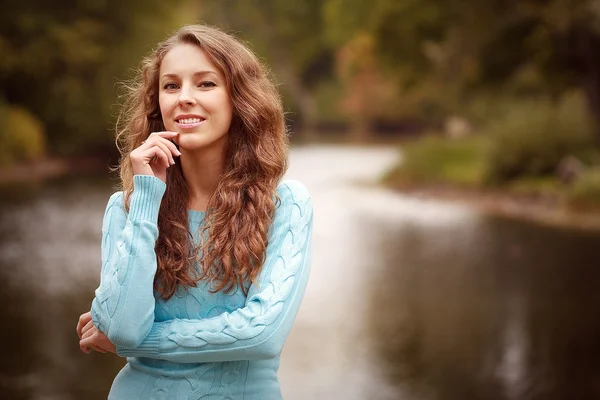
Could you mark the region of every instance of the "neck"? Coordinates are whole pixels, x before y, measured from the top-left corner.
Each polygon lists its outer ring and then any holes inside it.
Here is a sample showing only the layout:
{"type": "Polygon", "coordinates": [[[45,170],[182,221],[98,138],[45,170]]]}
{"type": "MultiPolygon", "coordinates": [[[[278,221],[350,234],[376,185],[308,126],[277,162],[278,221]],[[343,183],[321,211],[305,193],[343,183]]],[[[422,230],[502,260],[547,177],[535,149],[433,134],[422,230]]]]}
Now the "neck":
{"type": "Polygon", "coordinates": [[[188,203],[188,207],[193,210],[200,211],[205,211],[208,205],[210,199],[217,187],[225,166],[225,148],[209,148],[195,151],[187,151],[184,149],[180,149],[181,153],[180,160],[184,177],[187,184],[189,198],[188,203]]]}

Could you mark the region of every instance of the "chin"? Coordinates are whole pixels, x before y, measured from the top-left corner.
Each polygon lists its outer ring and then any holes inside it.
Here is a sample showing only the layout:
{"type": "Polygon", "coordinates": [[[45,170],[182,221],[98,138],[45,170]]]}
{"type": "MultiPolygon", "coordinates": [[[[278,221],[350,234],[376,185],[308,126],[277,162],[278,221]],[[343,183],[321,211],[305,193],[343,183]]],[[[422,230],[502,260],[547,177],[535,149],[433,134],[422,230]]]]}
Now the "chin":
{"type": "Polygon", "coordinates": [[[184,133],[180,135],[177,143],[180,148],[189,151],[200,150],[217,146],[223,146],[226,142],[226,136],[214,137],[209,136],[211,135],[192,133],[184,133]]]}

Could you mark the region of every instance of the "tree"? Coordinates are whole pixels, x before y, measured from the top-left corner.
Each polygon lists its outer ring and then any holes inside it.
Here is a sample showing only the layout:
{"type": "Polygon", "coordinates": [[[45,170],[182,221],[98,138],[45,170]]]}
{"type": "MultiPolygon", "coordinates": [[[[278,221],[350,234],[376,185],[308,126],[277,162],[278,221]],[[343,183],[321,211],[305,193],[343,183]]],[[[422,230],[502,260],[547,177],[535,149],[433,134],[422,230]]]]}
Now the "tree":
{"type": "Polygon", "coordinates": [[[597,135],[600,141],[600,0],[572,0],[491,0],[483,2],[476,0],[384,0],[349,3],[339,0],[328,0],[324,6],[330,39],[338,46],[351,40],[357,31],[366,31],[371,35],[375,44],[375,53],[391,75],[401,76],[399,83],[403,92],[428,84],[438,88],[439,100],[448,112],[464,102],[469,96],[489,90],[504,90],[512,85],[525,68],[539,77],[536,84],[527,88],[529,95],[549,95],[558,96],[574,87],[582,89],[587,97],[589,111],[597,122],[597,135]]]}
{"type": "Polygon", "coordinates": [[[179,2],[147,1],[142,8],[134,1],[109,0],[100,2],[91,2],[84,0],[71,0],[58,3],[38,0],[8,0],[0,5],[0,50],[3,55],[3,61],[0,65],[0,85],[5,100],[10,104],[15,104],[25,108],[36,116],[44,125],[52,153],[69,154],[96,143],[107,143],[112,132],[110,123],[115,110],[110,107],[116,100],[115,81],[125,78],[127,69],[137,65],[145,52],[169,31],[179,24],[176,13],[179,2]]]}
{"type": "Polygon", "coordinates": [[[266,59],[266,64],[271,66],[281,86],[282,93],[290,95],[292,105],[300,111],[295,123],[301,122],[302,132],[308,138],[314,138],[317,113],[314,90],[319,83],[332,76],[333,51],[324,37],[325,26],[322,16],[322,2],[318,0],[309,0],[300,2],[283,0],[215,0],[202,3],[202,14],[204,19],[225,29],[237,33],[250,44],[258,54],[266,59]]]}

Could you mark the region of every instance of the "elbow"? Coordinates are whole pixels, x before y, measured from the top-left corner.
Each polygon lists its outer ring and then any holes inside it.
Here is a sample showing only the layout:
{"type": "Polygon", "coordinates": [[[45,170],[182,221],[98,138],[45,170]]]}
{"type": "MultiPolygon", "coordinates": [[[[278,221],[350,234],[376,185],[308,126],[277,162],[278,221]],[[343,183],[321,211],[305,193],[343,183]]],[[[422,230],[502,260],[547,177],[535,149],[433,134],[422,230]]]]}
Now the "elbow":
{"type": "Polygon", "coordinates": [[[118,321],[121,323],[117,324],[113,323],[106,334],[108,338],[117,348],[128,349],[133,349],[139,347],[148,335],[152,327],[152,321],[145,321],[144,319],[134,322],[133,319],[118,321]]]}
{"type": "Polygon", "coordinates": [[[141,345],[151,328],[153,320],[149,320],[146,318],[112,318],[105,312],[106,310],[96,304],[96,300],[94,300],[91,310],[92,318],[96,327],[106,335],[112,344],[119,348],[128,348],[126,349],[136,348],[141,345]]]}
{"type": "Polygon", "coordinates": [[[139,334],[135,331],[122,330],[118,330],[114,331],[110,330],[108,334],[106,334],[111,343],[118,348],[123,349],[133,349],[139,347],[142,343],[145,337],[139,334]]]}
{"type": "Polygon", "coordinates": [[[261,360],[272,359],[278,357],[281,353],[283,349],[283,341],[272,337],[256,345],[253,349],[253,353],[251,356],[252,359],[257,360],[261,360]]]}

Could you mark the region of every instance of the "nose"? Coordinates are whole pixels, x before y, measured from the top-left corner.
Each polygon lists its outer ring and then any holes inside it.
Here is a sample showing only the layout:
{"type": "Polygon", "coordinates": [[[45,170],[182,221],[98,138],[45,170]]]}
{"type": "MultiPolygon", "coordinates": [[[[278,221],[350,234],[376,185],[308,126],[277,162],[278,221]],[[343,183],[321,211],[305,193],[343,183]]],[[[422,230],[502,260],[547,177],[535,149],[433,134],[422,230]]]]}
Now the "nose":
{"type": "Polygon", "coordinates": [[[191,106],[195,105],[195,99],[191,91],[190,87],[186,85],[182,87],[180,92],[179,101],[180,106],[191,106]]]}

